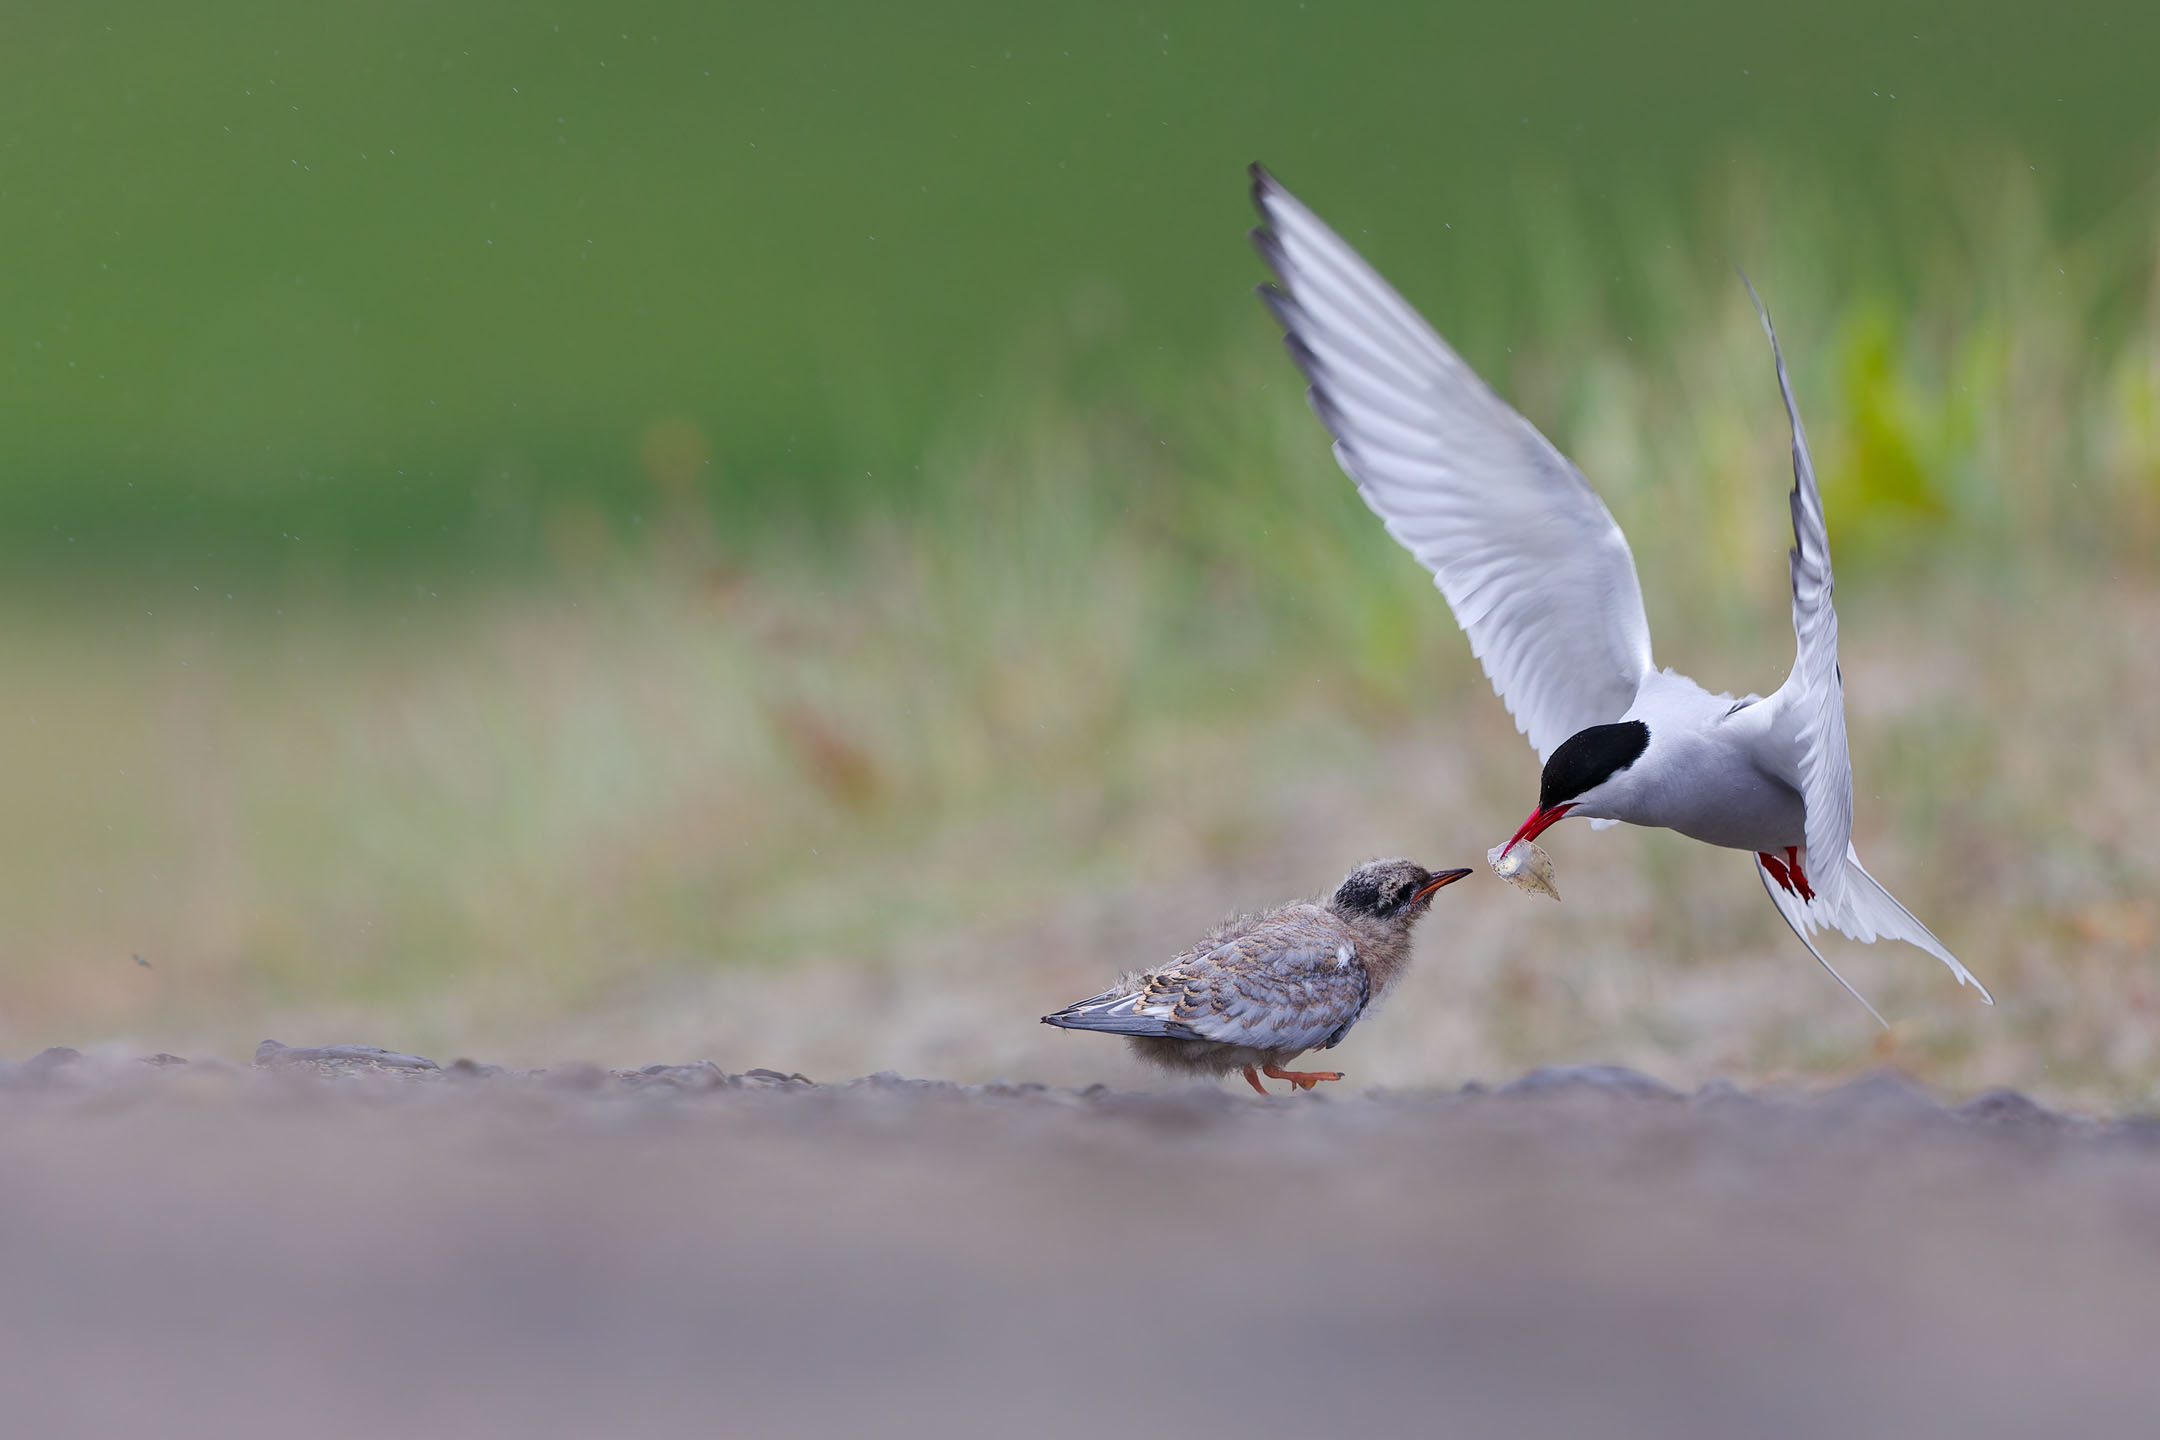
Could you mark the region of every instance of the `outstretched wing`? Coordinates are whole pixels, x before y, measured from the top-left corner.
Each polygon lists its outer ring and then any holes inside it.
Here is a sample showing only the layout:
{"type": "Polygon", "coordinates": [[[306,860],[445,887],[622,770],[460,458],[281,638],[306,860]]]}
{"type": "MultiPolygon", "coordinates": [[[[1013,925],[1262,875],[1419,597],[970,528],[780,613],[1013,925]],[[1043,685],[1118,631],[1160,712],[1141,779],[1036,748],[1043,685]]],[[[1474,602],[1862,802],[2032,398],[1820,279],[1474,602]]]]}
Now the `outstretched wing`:
{"type": "Polygon", "coordinates": [[[1234,934],[1204,945],[1116,989],[1044,1018],[1051,1024],[1123,1034],[1193,1039],[1272,1050],[1324,1049],[1339,1040],[1360,1015],[1369,997],[1369,978],[1350,941],[1314,907],[1312,917],[1283,919],[1259,931],[1234,934]]]}
{"type": "Polygon", "coordinates": [[[1852,844],[1853,790],[1837,648],[1838,630],[1824,507],[1805,434],[1780,347],[1766,308],[1743,272],[1742,279],[1772,347],[1777,379],[1789,417],[1794,478],[1789,504],[1794,541],[1789,554],[1797,657],[1786,681],[1767,703],[1775,707],[1772,724],[1798,755],[1797,780],[1805,806],[1806,870],[1813,894],[1803,896],[1776,880],[1758,859],[1757,870],[1780,913],[1822,964],[1836,975],[1809,938],[1816,926],[1829,926],[1857,940],[1900,939],[1937,956],[1963,985],[1972,985],[1989,1005],[1993,998],[1936,937],[1865,871],[1852,844]],[[1819,857],[1841,857],[1828,864],[1819,857]]]}
{"type": "MultiPolygon", "coordinates": [[[[1807,850],[1811,857],[1844,856],[1849,848],[1853,811],[1852,782],[1837,649],[1838,629],[1824,509],[1803,426],[1768,311],[1742,274],[1772,348],[1776,375],[1790,421],[1794,484],[1788,500],[1794,541],[1789,554],[1796,650],[1793,668],[1770,702],[1776,706],[1780,731],[1792,737],[1799,757],[1797,781],[1804,801],[1807,850]]],[[[1813,877],[1817,900],[1835,914],[1843,896],[1844,866],[1829,863],[1821,877],[1813,877]]]]}
{"type": "Polygon", "coordinates": [[[1588,726],[1620,720],[1652,666],[1649,629],[1629,546],[1607,508],[1571,463],[1496,394],[1357,253],[1260,166],[1252,167],[1254,201],[1265,223],[1252,238],[1280,281],[1259,291],[1284,327],[1287,348],[1310,382],[1309,401],[1335,439],[1334,454],[1391,535],[1430,570],[1498,694],[1543,761],[1565,739],[1588,726]]]}

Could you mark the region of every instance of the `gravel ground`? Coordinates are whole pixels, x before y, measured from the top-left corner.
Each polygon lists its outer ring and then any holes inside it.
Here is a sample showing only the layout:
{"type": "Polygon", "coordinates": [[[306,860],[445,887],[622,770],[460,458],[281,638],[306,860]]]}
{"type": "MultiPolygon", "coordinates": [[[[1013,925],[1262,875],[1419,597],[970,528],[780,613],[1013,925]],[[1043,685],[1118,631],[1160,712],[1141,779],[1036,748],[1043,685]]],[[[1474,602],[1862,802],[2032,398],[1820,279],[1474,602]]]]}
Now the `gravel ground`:
{"type": "Polygon", "coordinates": [[[2014,1437],[2145,1433],[2160,1399],[2160,1120],[2065,1117],[2001,1092],[1949,1107],[1887,1072],[1826,1092],[1673,1091],[1628,1070],[1542,1070],[1498,1090],[1347,1093],[1261,1100],[1219,1089],[1149,1094],[868,1078],[838,1085],[703,1065],[510,1071],[349,1046],[294,1050],[266,1041],[255,1063],[96,1060],[58,1051],[0,1069],[0,1381],[11,1437],[557,1437],[676,1432],[787,1437],[1286,1435],[2014,1437]]]}

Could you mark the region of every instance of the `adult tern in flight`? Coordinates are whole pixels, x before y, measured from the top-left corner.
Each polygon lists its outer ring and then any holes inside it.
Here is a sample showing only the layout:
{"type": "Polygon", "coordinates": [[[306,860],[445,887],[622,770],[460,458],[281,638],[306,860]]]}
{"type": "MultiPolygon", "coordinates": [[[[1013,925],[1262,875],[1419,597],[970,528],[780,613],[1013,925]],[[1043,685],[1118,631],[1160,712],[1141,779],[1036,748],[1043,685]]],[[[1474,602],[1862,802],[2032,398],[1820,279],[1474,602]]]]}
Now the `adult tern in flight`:
{"type": "Polygon", "coordinates": [[[1334,456],[1389,532],[1431,572],[1495,689],[1543,764],[1538,805],[1508,844],[1531,840],[1566,816],[1667,828],[1709,844],[1750,852],[1767,895],[1821,965],[1880,1020],[1810,939],[1819,926],[1859,940],[1900,939],[1931,953],[1990,1004],[1987,989],[1863,867],[1851,843],[1853,798],[1824,511],[1797,405],[1767,312],[1756,298],[1790,423],[1794,473],[1790,567],[1797,655],[1789,676],[1772,696],[1735,699],[1654,664],[1642,596],[1626,537],[1575,466],[1497,395],[1351,246],[1256,164],[1252,195],[1264,223],[1252,237],[1280,284],[1259,287],[1309,384],[1309,402],[1335,439],[1334,456]]]}

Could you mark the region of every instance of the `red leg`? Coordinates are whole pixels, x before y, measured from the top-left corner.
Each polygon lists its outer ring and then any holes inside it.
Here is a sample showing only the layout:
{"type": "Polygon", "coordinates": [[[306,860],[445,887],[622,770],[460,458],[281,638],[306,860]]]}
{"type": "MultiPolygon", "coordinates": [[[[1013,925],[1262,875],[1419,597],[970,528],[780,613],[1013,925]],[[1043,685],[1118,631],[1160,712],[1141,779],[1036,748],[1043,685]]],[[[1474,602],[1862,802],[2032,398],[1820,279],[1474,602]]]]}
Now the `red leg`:
{"type": "Polygon", "coordinates": [[[1772,879],[1789,894],[1795,893],[1792,876],[1785,863],[1769,853],[1758,852],[1758,860],[1772,879]]]}
{"type": "Polygon", "coordinates": [[[1789,870],[1794,884],[1803,900],[1811,902],[1814,898],[1812,890],[1799,859],[1797,847],[1786,847],[1789,870]]]}
{"type": "Polygon", "coordinates": [[[1254,1089],[1265,1097],[1270,1093],[1262,1083],[1258,1074],[1252,1065],[1243,1066],[1242,1072],[1244,1077],[1254,1089]]]}
{"type": "Polygon", "coordinates": [[[1322,1081],[1339,1081],[1344,1077],[1340,1072],[1318,1071],[1298,1071],[1286,1070],[1271,1063],[1263,1067],[1264,1073],[1271,1077],[1290,1081],[1300,1090],[1309,1090],[1322,1081]]]}

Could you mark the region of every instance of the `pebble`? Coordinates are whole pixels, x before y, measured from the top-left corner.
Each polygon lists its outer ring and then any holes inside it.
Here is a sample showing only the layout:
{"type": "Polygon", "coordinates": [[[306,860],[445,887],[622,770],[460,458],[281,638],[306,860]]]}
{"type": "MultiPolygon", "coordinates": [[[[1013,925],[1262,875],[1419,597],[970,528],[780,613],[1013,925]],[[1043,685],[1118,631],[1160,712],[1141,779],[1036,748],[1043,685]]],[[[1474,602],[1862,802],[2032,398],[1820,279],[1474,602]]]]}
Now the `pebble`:
{"type": "Polygon", "coordinates": [[[336,1069],[420,1070],[434,1071],[439,1068],[433,1060],[367,1045],[342,1044],[308,1047],[289,1047],[273,1039],[267,1039],[258,1044],[254,1062],[259,1066],[297,1065],[336,1069]]]}
{"type": "Polygon", "coordinates": [[[1534,1069],[1522,1077],[1501,1087],[1496,1093],[1501,1096],[1530,1096],[1565,1092],[1598,1093],[1632,1099],[1682,1099],[1681,1092],[1646,1074],[1626,1067],[1606,1064],[1544,1066],[1534,1069]]]}

